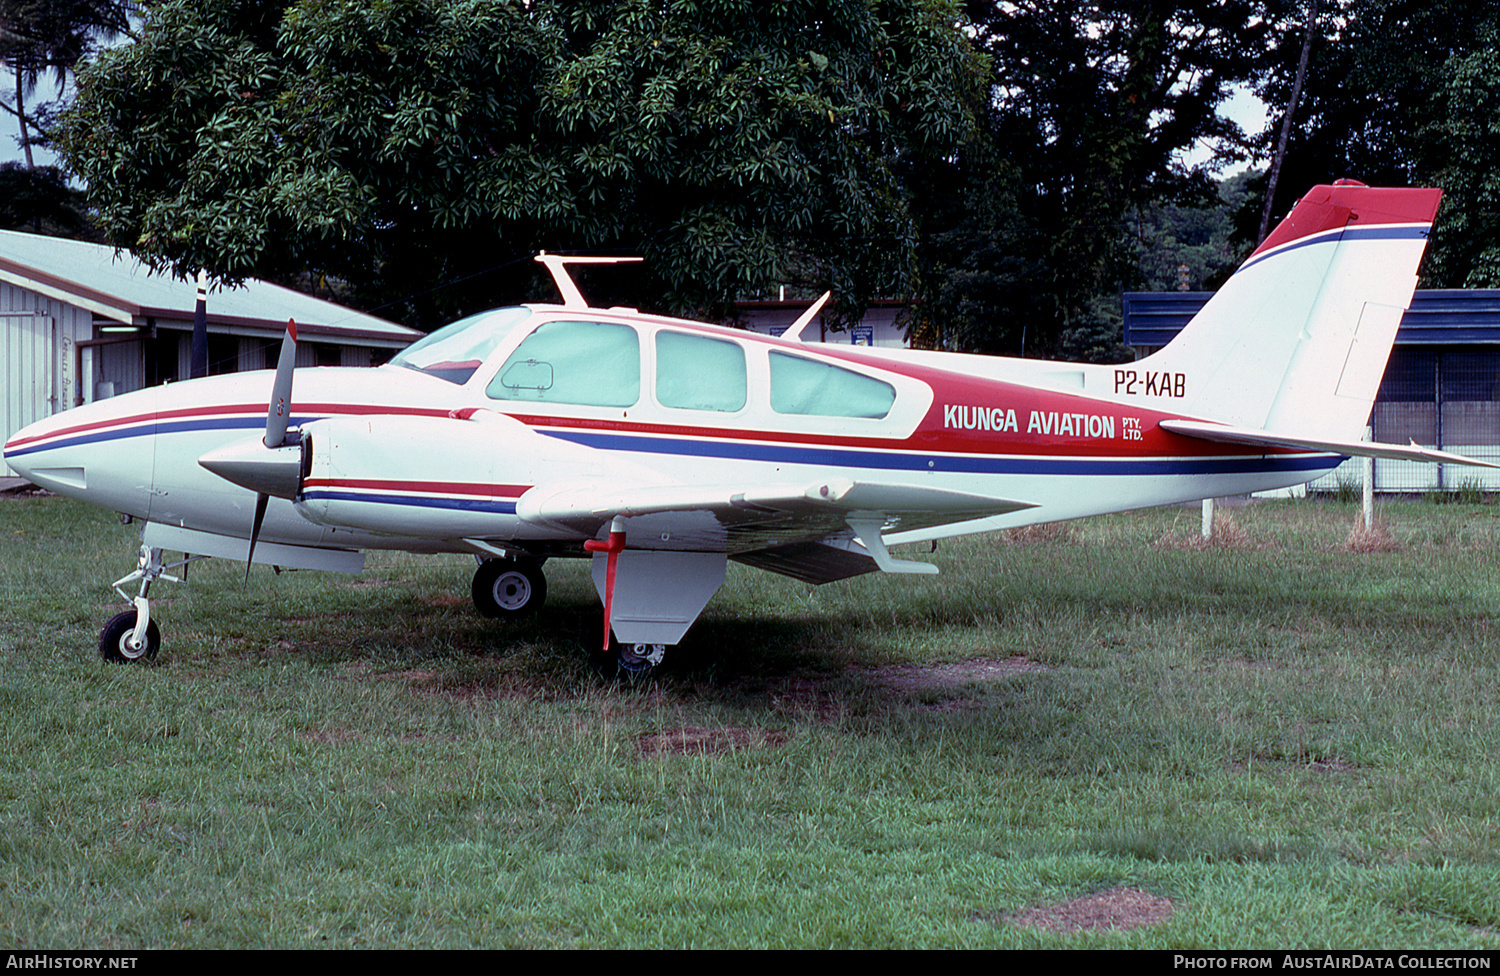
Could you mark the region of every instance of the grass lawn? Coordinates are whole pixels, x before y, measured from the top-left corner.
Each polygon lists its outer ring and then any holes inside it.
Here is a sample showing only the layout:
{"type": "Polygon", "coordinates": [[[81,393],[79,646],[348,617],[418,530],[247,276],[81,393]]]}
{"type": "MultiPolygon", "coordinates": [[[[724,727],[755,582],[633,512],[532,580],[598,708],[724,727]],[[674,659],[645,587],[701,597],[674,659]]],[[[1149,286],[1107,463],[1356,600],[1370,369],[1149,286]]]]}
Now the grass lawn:
{"type": "Polygon", "coordinates": [[[19,948],[841,947],[1500,948],[1499,507],[1407,501],[1384,506],[1382,545],[1348,547],[1357,508],[1332,502],[1264,502],[1231,511],[1221,545],[1197,546],[1198,508],[1171,508],[1092,519],[1046,531],[945,541],[934,555],[941,577],[868,577],[818,588],[738,567],[657,679],[634,686],[602,681],[586,665],[601,618],[583,561],[549,562],[549,605],[523,626],[483,621],[468,604],[472,559],[373,554],[363,576],[269,572],[211,560],[152,593],[165,644],[155,667],[105,665],[95,653],[100,626],[123,606],[107,585],[133,568],[138,528],[61,498],[0,498],[0,735],[0,943],[19,948]]]}

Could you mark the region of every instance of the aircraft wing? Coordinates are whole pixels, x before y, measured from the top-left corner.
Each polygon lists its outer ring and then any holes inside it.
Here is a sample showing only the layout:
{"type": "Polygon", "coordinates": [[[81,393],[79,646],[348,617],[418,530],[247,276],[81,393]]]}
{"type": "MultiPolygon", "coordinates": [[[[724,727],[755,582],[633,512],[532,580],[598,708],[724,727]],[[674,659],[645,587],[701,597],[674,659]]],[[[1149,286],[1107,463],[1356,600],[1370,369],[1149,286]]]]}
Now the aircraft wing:
{"type": "Polygon", "coordinates": [[[847,557],[873,558],[878,568],[894,572],[922,571],[889,556],[880,535],[884,531],[910,530],[1033,508],[1035,503],[922,486],[863,482],[836,478],[798,484],[778,484],[751,487],[676,485],[602,487],[597,483],[533,487],[517,500],[516,514],[526,521],[597,534],[616,517],[629,518],[631,547],[723,551],[740,561],[812,581],[836,579],[866,571],[847,557]]]}
{"type": "Polygon", "coordinates": [[[1169,419],[1158,422],[1161,428],[1172,433],[1214,442],[1318,451],[1353,456],[1438,463],[1449,463],[1494,468],[1500,468],[1500,464],[1423,447],[1413,442],[1407,446],[1369,442],[1353,442],[1304,437],[1251,428],[1243,428],[1198,421],[1169,419]]]}

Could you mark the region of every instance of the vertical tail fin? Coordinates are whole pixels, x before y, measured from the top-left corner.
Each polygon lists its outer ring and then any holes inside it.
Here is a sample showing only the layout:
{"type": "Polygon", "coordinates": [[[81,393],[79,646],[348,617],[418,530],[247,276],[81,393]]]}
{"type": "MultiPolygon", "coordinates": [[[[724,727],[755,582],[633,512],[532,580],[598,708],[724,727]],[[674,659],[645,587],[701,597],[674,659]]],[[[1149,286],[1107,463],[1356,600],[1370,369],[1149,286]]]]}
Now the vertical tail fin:
{"type": "Polygon", "coordinates": [[[1429,230],[1441,198],[1441,190],[1375,188],[1345,181],[1312,189],[1169,346],[1147,359],[1150,369],[1185,372],[1191,381],[1187,400],[1174,403],[1175,411],[1243,427],[1295,431],[1342,440],[1357,440],[1367,420],[1401,316],[1410,303],[1429,230]]]}

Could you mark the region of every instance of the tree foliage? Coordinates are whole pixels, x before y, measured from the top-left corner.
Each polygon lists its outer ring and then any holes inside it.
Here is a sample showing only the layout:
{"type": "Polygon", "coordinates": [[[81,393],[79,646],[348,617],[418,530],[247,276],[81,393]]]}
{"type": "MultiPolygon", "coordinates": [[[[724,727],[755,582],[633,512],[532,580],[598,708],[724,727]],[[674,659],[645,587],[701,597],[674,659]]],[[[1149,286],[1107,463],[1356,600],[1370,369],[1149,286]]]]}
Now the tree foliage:
{"type": "Polygon", "coordinates": [[[86,218],[80,192],[71,188],[63,174],[55,167],[26,167],[14,161],[0,164],[0,229],[22,231],[78,239],[95,239],[93,229],[86,218]]]}
{"type": "Polygon", "coordinates": [[[485,271],[539,249],[623,251],[647,258],[633,293],[673,311],[719,312],[739,294],[787,280],[794,267],[807,268],[851,309],[875,294],[898,294],[912,286],[914,235],[896,170],[951,151],[971,125],[962,93],[975,87],[976,63],[949,3],[935,0],[174,0],[150,7],[139,42],[105,54],[80,78],[80,94],[56,136],[70,167],[86,181],[108,237],[160,268],[187,275],[202,267],[223,278],[290,278],[311,269],[367,286],[364,301],[426,293],[404,306],[405,318],[420,324],[515,296],[485,271]]]}
{"type": "Polygon", "coordinates": [[[136,4],[131,0],[0,0],[0,61],[11,73],[13,82],[8,93],[13,99],[13,104],[0,103],[18,122],[28,168],[35,168],[31,146],[45,142],[46,121],[50,116],[50,104],[28,107],[27,100],[33,96],[42,77],[51,76],[61,96],[67,81],[81,61],[96,51],[100,43],[128,31],[136,4]]]}
{"type": "Polygon", "coordinates": [[[1001,202],[1002,213],[987,206],[945,208],[940,199],[953,176],[931,185],[924,197],[927,282],[923,314],[951,327],[941,342],[958,347],[1005,351],[1030,350],[1093,356],[1117,355],[1098,335],[1115,327],[1099,317],[1099,295],[1113,296],[1137,264],[1126,216],[1158,200],[1207,200],[1212,192],[1208,176],[1179,166],[1177,156],[1201,141],[1216,142],[1227,156],[1243,141],[1243,133],[1218,111],[1232,84],[1252,76],[1263,48],[1264,22],[1252,0],[1153,2],[1034,0],[1025,4],[972,0],[965,9],[976,26],[976,42],[991,59],[990,100],[983,118],[985,147],[967,152],[960,166],[965,198],[1001,202]]]}
{"type": "MultiPolygon", "coordinates": [[[[1284,214],[1308,185],[1348,177],[1376,185],[1442,185],[1446,198],[1423,269],[1424,287],[1500,287],[1500,159],[1500,64],[1495,53],[1500,36],[1500,9],[1488,0],[1323,0],[1302,106],[1298,110],[1274,209],[1284,214]]],[[[1289,19],[1259,90],[1269,105],[1283,104],[1290,89],[1296,44],[1294,21],[1289,19]]]]}

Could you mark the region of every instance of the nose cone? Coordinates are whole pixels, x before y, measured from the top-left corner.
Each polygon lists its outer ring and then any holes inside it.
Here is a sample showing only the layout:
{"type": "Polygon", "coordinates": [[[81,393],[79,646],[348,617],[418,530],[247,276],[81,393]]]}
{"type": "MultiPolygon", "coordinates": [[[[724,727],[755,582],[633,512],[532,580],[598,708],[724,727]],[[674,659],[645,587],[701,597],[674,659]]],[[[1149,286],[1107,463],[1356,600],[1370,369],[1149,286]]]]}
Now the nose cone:
{"type": "Polygon", "coordinates": [[[155,390],[146,390],[66,411],[22,428],[3,445],[4,462],[20,476],[45,489],[144,518],[149,499],[153,455],[150,444],[156,426],[155,390]]]}
{"type": "Polygon", "coordinates": [[[60,440],[67,427],[59,423],[59,418],[51,417],[24,427],[6,442],[3,449],[5,464],[18,475],[42,487],[57,491],[68,489],[80,490],[86,487],[85,468],[75,453],[60,449],[60,440]]]}

